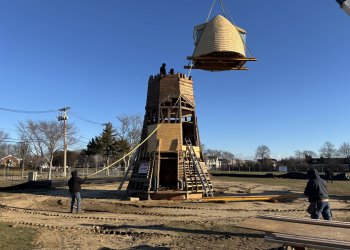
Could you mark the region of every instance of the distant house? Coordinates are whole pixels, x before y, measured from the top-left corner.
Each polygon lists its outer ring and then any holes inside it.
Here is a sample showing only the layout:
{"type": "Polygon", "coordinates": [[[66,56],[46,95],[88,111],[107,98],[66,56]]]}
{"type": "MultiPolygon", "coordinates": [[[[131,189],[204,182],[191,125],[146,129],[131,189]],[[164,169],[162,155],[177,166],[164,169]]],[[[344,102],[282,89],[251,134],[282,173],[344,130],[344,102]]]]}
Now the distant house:
{"type": "Polygon", "coordinates": [[[210,170],[215,170],[220,168],[221,166],[221,162],[218,157],[214,156],[208,156],[206,160],[205,161],[206,165],[209,171],[210,170]]]}
{"type": "Polygon", "coordinates": [[[12,155],[8,155],[0,159],[1,165],[1,166],[5,166],[16,167],[20,166],[20,163],[22,159],[19,158],[12,155]]]}

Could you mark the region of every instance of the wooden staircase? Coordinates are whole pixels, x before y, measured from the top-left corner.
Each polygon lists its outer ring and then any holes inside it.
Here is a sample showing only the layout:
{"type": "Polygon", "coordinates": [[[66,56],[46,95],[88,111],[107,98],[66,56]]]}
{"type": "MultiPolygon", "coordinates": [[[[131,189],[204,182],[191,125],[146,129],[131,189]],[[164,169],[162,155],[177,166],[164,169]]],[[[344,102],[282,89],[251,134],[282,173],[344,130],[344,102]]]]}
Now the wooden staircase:
{"type": "Polygon", "coordinates": [[[151,155],[144,160],[141,161],[134,164],[134,167],[127,189],[134,190],[144,191],[148,191],[151,189],[153,172],[154,167],[156,159],[156,155],[157,154],[153,153],[151,155]],[[147,170],[144,169],[147,167],[147,170]]]}
{"type": "Polygon", "coordinates": [[[209,174],[205,171],[204,171],[202,166],[199,160],[196,155],[191,142],[189,139],[185,139],[186,147],[186,151],[184,163],[184,169],[187,191],[199,191],[204,190],[204,197],[213,197],[213,189],[212,184],[210,180],[209,174]]]}

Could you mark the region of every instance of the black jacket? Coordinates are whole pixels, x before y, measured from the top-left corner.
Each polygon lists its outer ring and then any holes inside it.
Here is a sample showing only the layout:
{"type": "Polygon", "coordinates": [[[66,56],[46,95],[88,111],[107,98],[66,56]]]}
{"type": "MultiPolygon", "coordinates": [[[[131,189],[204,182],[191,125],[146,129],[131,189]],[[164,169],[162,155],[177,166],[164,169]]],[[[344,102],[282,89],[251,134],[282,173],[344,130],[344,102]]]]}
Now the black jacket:
{"type": "Polygon", "coordinates": [[[327,185],[326,181],[320,178],[318,171],[316,169],[312,169],[307,172],[307,173],[309,180],[306,186],[304,193],[304,195],[308,196],[309,203],[310,202],[315,202],[320,201],[324,199],[328,199],[329,198],[328,194],[327,185]]]}
{"type": "Polygon", "coordinates": [[[77,171],[73,171],[71,174],[72,176],[69,180],[68,182],[69,190],[71,193],[80,192],[81,190],[81,184],[85,182],[79,177],[78,176],[77,171]]]}

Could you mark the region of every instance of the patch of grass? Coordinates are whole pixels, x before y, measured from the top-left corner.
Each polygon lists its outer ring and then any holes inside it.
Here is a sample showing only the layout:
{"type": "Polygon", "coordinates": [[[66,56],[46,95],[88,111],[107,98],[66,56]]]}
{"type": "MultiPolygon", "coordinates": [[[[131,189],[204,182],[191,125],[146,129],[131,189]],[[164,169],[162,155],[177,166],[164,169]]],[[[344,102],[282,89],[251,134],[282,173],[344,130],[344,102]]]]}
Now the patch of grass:
{"type": "Polygon", "coordinates": [[[21,227],[14,227],[5,223],[0,223],[0,249],[15,250],[20,250],[25,249],[27,250],[34,249],[33,241],[37,233],[38,232],[33,229],[21,227]]]}

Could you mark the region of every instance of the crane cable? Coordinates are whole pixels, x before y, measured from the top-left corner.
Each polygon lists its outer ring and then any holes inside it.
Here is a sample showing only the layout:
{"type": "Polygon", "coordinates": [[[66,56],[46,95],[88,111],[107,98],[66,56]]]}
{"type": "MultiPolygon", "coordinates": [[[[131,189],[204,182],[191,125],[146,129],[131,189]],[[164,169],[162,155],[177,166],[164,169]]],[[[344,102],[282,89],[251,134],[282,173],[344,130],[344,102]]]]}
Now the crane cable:
{"type": "Polygon", "coordinates": [[[241,38],[244,45],[245,51],[246,49],[250,57],[254,57],[253,56],[248,46],[247,47],[247,43],[244,41],[243,36],[239,31],[237,28],[237,27],[234,21],[232,16],[224,4],[222,0],[219,0],[221,5],[224,16],[226,17],[225,15],[225,11],[224,11],[225,9],[229,16],[229,18],[231,22],[235,27],[240,35],[241,38]]]}
{"type": "MultiPolygon", "coordinates": [[[[129,152],[123,156],[119,159],[107,166],[96,172],[86,176],[87,177],[89,177],[97,174],[107,169],[108,169],[117,163],[123,160],[128,156],[132,154],[134,152],[150,138],[165,122],[164,118],[163,121],[159,124],[157,126],[146,138],[137,145],[129,152]]],[[[182,96],[180,95],[176,101],[175,103],[170,110],[170,112],[175,108],[182,96]]]]}
{"type": "MultiPolygon", "coordinates": [[[[212,4],[206,19],[205,23],[207,23],[212,11],[214,6],[216,2],[216,0],[214,0],[212,4]]],[[[193,65],[192,62],[191,64],[192,60],[191,58],[188,63],[188,66],[190,66],[189,73],[188,72],[188,76],[189,78],[192,70],[193,65]]],[[[193,57],[195,49],[194,50],[192,54],[192,58],[193,57]]],[[[221,0],[220,1],[221,3],[221,0]]]]}
{"type": "MultiPolygon", "coordinates": [[[[222,0],[219,0],[220,5],[222,12],[224,16],[225,17],[226,17],[226,12],[227,12],[229,15],[228,11],[226,11],[225,13],[225,9],[226,9],[222,0]]],[[[216,0],[214,0],[212,4],[206,19],[206,23],[207,23],[209,19],[214,6],[216,2],[216,0]]]]}

